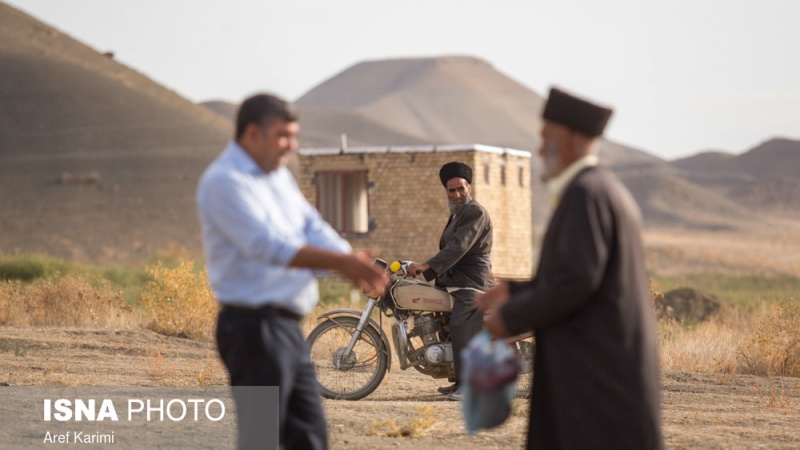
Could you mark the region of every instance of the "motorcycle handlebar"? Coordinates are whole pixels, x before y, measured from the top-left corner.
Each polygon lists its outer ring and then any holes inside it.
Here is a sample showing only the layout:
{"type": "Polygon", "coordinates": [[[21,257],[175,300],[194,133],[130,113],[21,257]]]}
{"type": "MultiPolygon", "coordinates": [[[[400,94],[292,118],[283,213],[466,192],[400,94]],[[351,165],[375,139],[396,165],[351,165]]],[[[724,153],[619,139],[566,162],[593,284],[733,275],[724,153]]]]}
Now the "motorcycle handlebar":
{"type": "Polygon", "coordinates": [[[375,264],[380,266],[385,269],[387,269],[393,274],[400,275],[405,278],[405,277],[412,276],[412,277],[420,275],[423,272],[417,269],[414,274],[410,275],[407,270],[408,266],[413,262],[411,261],[394,261],[390,264],[388,264],[383,260],[376,258],[375,260],[375,264]]]}

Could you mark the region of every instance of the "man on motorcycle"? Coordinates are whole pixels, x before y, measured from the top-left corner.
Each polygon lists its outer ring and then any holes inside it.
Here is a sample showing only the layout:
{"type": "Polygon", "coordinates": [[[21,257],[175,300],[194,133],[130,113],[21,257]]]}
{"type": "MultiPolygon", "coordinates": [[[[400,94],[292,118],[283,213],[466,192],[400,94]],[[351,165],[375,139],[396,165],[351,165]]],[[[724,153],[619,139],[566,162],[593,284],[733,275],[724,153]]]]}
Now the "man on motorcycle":
{"type": "Polygon", "coordinates": [[[469,166],[460,162],[451,162],[444,165],[439,172],[440,179],[447,192],[450,214],[448,221],[439,242],[440,251],[424,263],[413,263],[407,268],[411,275],[422,274],[428,281],[436,279],[436,285],[447,289],[455,299],[451,315],[450,332],[453,350],[455,374],[454,385],[440,388],[439,392],[448,395],[448,400],[461,400],[460,384],[461,358],[461,351],[473,336],[482,329],[483,314],[476,309],[474,300],[477,293],[494,286],[490,257],[492,248],[492,221],[486,209],[471,197],[471,189],[473,171],[469,166]]]}

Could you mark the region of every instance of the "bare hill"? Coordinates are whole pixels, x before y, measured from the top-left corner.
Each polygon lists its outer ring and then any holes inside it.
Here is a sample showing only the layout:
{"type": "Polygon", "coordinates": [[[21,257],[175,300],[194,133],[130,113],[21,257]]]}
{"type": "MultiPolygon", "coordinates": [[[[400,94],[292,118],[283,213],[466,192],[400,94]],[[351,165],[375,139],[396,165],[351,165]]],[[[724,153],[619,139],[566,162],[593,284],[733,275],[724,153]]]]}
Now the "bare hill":
{"type": "Polygon", "coordinates": [[[524,149],[535,149],[538,118],[544,100],[529,89],[495,70],[491,65],[477,58],[453,56],[449,57],[370,61],[356,64],[314,88],[297,100],[298,107],[308,110],[343,111],[360,114],[391,129],[435,143],[476,143],[524,149]]]}
{"type": "Polygon", "coordinates": [[[235,123],[238,106],[237,104],[225,101],[217,100],[213,100],[211,101],[201,102],[200,104],[228,120],[235,123]]]}
{"type": "Polygon", "coordinates": [[[786,177],[800,179],[800,141],[781,138],[774,138],[765,142],[727,162],[724,169],[745,173],[761,179],[768,179],[780,177],[786,177]]]}
{"type": "MultiPolygon", "coordinates": [[[[441,57],[394,59],[361,62],[345,70],[315,87],[296,101],[301,110],[326,111],[333,117],[336,113],[357,114],[361,117],[407,136],[412,142],[393,142],[374,132],[375,138],[384,140],[364,139],[367,145],[390,145],[426,142],[443,144],[462,143],[477,143],[535,151],[539,146],[540,116],[545,101],[540,95],[495,69],[492,65],[480,59],[467,56],[445,56],[441,57]]],[[[603,140],[600,152],[605,162],[613,165],[660,161],[660,159],[639,150],[609,141],[603,140]]],[[[329,131],[334,135],[337,143],[341,132],[335,127],[329,131]]],[[[348,123],[346,119],[340,119],[336,125],[348,123]]]]}
{"type": "Polygon", "coordinates": [[[695,183],[711,189],[734,202],[754,211],[784,215],[797,216],[800,209],[800,141],[778,138],[767,141],[740,155],[712,152],[702,153],[692,157],[674,161],[670,164],[681,170],[681,175],[695,183]]]}
{"type": "Polygon", "coordinates": [[[622,182],[629,188],[640,207],[647,226],[672,227],[719,230],[734,229],[749,218],[746,210],[723,196],[697,185],[662,167],[624,169],[616,171],[622,182]]]}
{"type": "MultiPolygon", "coordinates": [[[[529,150],[535,154],[531,161],[533,173],[540,173],[540,162],[536,154],[540,141],[541,115],[544,99],[533,91],[503,74],[483,60],[464,56],[448,56],[435,58],[415,58],[369,61],[354,65],[317,86],[296,101],[303,115],[301,138],[306,145],[339,146],[341,133],[347,133],[349,145],[396,145],[425,143],[442,144],[471,142],[529,150]]],[[[661,159],[636,149],[604,139],[599,148],[600,160],[613,168],[664,163],[661,159]]],[[[533,219],[535,224],[544,224],[549,213],[549,202],[540,182],[532,185],[533,219]]]]}
{"type": "MultiPolygon", "coordinates": [[[[0,193],[0,252],[39,252],[72,259],[95,262],[126,262],[151,258],[154,252],[177,245],[197,254],[201,248],[193,198],[198,176],[230,137],[235,105],[220,101],[197,106],[135,71],[7,5],[0,3],[0,193]]],[[[301,145],[311,146],[338,146],[344,132],[350,145],[444,144],[472,142],[537,151],[543,98],[478,58],[456,56],[363,62],[327,80],[297,100],[302,119],[301,145]]],[[[791,211],[800,200],[800,188],[783,178],[762,183],[761,178],[772,172],[792,177],[796,142],[776,139],[751,156],[731,158],[723,171],[674,169],[660,159],[613,141],[601,142],[601,159],[621,174],[640,202],[649,226],[672,225],[722,229],[743,218],[740,204],[769,203],[791,211]],[[764,162],[772,155],[780,155],[778,167],[764,162]],[[707,181],[712,171],[717,184],[707,181]]],[[[544,223],[548,201],[537,182],[534,189],[534,222],[544,223]]],[[[537,172],[539,158],[530,159],[537,172]]]]}
{"type": "Polygon", "coordinates": [[[345,133],[348,146],[407,145],[434,144],[429,138],[408,134],[402,131],[391,127],[357,112],[319,110],[300,108],[301,132],[300,141],[302,145],[313,147],[337,147],[341,145],[341,135],[345,133]]]}
{"type": "Polygon", "coordinates": [[[671,162],[672,165],[677,168],[690,171],[697,171],[716,170],[723,166],[730,160],[735,158],[735,155],[727,152],[719,151],[704,151],[689,157],[678,159],[671,162]]]}
{"type": "Polygon", "coordinates": [[[156,251],[174,245],[199,252],[199,234],[194,207],[194,186],[202,170],[221,149],[230,134],[230,122],[186,100],[135,71],[11,7],[0,3],[0,189],[0,252],[37,252],[80,260],[122,262],[149,258],[156,251]]]}
{"type": "Polygon", "coordinates": [[[774,138],[764,142],[740,155],[734,155],[723,152],[703,152],[690,157],[672,161],[672,165],[678,168],[692,172],[706,171],[706,172],[740,174],[756,178],[769,179],[783,177],[800,178],[800,141],[783,138],[774,138]]]}

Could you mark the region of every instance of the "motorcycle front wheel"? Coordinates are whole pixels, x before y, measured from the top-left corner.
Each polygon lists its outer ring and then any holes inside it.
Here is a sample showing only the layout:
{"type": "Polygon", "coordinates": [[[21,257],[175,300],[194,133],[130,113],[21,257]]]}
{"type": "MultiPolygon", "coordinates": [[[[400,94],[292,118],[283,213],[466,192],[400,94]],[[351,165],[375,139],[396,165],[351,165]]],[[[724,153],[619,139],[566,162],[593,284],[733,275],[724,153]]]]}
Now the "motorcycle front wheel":
{"type": "Polygon", "coordinates": [[[380,332],[371,325],[366,325],[349,355],[344,354],[359,321],[356,317],[341,316],[324,320],[312,330],[307,339],[311,359],[315,366],[317,379],[319,383],[323,397],[331,399],[358,400],[370,394],[379,386],[385,375],[388,365],[389,349],[384,347],[380,332]]]}

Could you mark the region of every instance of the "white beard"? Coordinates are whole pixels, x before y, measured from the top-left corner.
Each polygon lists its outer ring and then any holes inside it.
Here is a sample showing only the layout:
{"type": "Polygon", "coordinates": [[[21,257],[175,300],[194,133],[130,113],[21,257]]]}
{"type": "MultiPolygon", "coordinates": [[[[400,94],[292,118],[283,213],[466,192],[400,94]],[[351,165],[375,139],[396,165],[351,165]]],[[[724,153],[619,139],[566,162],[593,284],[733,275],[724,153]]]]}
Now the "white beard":
{"type": "Polygon", "coordinates": [[[546,182],[550,179],[555,177],[555,175],[558,171],[558,149],[556,143],[552,141],[546,145],[543,154],[543,171],[541,175],[541,181],[546,182]]]}
{"type": "Polygon", "coordinates": [[[462,203],[454,203],[448,199],[448,204],[449,210],[451,215],[456,215],[461,212],[466,205],[468,203],[472,200],[471,195],[467,195],[462,203]]]}

